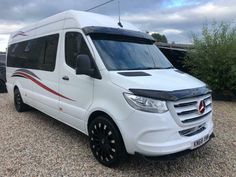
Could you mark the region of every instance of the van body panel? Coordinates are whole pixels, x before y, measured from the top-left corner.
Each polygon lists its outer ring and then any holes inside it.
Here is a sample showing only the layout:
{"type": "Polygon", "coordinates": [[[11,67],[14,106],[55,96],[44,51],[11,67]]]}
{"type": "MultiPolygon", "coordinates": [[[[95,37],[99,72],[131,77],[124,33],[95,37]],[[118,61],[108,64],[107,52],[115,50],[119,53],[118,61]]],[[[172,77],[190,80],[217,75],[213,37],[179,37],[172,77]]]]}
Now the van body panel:
{"type": "MultiPolygon", "coordinates": [[[[38,22],[27,27],[22,28],[16,32],[12,33],[9,39],[9,44],[18,41],[27,39],[28,37],[32,37],[36,35],[44,34],[52,32],[63,29],[72,28],[77,28],[81,29],[88,26],[105,26],[109,25],[109,27],[117,28],[121,28],[120,27],[117,23],[112,17],[109,17],[104,15],[88,12],[76,11],[72,10],[68,10],[68,11],[63,12],[50,17],[44,19],[38,22]]],[[[129,23],[125,22],[122,22],[124,30],[125,29],[137,31],[141,31],[133,25],[129,23]]]]}
{"type": "Polygon", "coordinates": [[[148,156],[159,156],[171,154],[182,151],[188,149],[194,149],[194,142],[203,137],[207,135],[211,135],[213,132],[213,122],[210,114],[206,122],[206,129],[203,131],[191,137],[183,136],[175,132],[179,132],[186,129],[177,125],[173,119],[171,119],[171,115],[168,113],[161,115],[155,115],[138,111],[134,111],[129,117],[126,121],[118,121],[118,123],[122,132],[123,137],[126,147],[127,152],[131,154],[139,153],[148,156]]]}
{"type": "Polygon", "coordinates": [[[77,29],[79,26],[78,21],[72,18],[67,18],[69,19],[65,19],[64,22],[64,27],[62,28],[67,29],[77,29]]]}
{"type": "Polygon", "coordinates": [[[180,73],[175,71],[177,70],[173,69],[159,69],[157,70],[138,70],[139,72],[143,72],[149,74],[149,76],[125,76],[118,73],[126,72],[130,72],[130,73],[135,72],[137,71],[111,71],[110,74],[111,79],[113,83],[122,87],[128,90],[128,89],[133,88],[138,88],[154,90],[159,90],[170,91],[186,89],[196,88],[205,86],[205,84],[201,81],[185,73],[180,73]]]}
{"type": "MultiPolygon", "coordinates": [[[[94,88],[94,78],[84,75],[76,75],[75,69],[67,65],[65,55],[65,42],[63,42],[61,46],[62,50],[61,51],[61,57],[59,78],[59,89],[60,93],[67,93],[67,96],[69,99],[61,97],[59,98],[60,100],[60,109],[63,115],[65,120],[73,118],[73,120],[79,119],[79,124],[77,123],[79,130],[83,131],[84,132],[85,131],[84,122],[84,116],[87,111],[91,105],[93,100],[94,88]],[[63,77],[68,77],[69,80],[63,80],[63,77]]],[[[63,31],[62,39],[65,41],[65,37],[66,33],[72,32],[82,34],[83,38],[85,41],[90,50],[90,52],[93,56],[93,53],[86,38],[80,29],[67,29],[63,31]]]]}
{"type": "Polygon", "coordinates": [[[129,118],[129,117],[135,110],[128,105],[123,96],[123,93],[128,91],[114,84],[110,81],[110,77],[109,74],[104,71],[101,71],[102,77],[103,76],[104,80],[95,80],[94,83],[94,96],[93,103],[87,112],[85,116],[85,125],[86,131],[85,129],[86,134],[88,132],[87,127],[88,129],[88,120],[90,116],[93,112],[100,111],[105,113],[111,117],[116,124],[120,131],[123,137],[122,128],[118,122],[121,121],[125,122],[125,120],[129,118]]]}

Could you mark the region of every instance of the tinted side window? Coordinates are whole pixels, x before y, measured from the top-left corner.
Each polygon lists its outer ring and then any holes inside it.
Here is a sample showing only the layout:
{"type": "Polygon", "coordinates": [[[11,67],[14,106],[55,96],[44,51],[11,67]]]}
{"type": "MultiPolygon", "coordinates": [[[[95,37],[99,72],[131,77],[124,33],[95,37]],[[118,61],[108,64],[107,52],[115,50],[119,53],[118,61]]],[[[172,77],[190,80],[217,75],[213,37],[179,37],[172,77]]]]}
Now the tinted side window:
{"type": "Polygon", "coordinates": [[[44,70],[49,71],[53,71],[55,67],[56,58],[58,42],[58,35],[54,35],[52,36],[45,37],[45,39],[44,44],[43,49],[44,47],[43,54],[41,50],[41,55],[40,57],[42,58],[41,69],[44,70]],[[45,56],[42,56],[43,55],[45,56]]]}
{"type": "Polygon", "coordinates": [[[81,34],[77,32],[68,32],[66,33],[65,42],[65,56],[66,64],[71,67],[74,68],[76,67],[76,62],[75,64],[76,58],[79,54],[85,54],[91,56],[89,49],[82,35],[83,34],[81,34]]]}
{"type": "Polygon", "coordinates": [[[30,54],[29,60],[28,67],[32,69],[34,69],[43,70],[42,66],[42,62],[44,59],[45,43],[45,37],[41,37],[43,38],[39,38],[34,40],[33,39],[30,46],[31,46],[30,52],[29,56],[30,54]]]}
{"type": "Polygon", "coordinates": [[[39,38],[22,42],[10,45],[9,50],[8,48],[7,64],[8,66],[13,67],[36,69],[48,71],[53,71],[55,67],[56,58],[58,42],[59,34],[54,34],[56,35],[52,35],[39,38]]]}

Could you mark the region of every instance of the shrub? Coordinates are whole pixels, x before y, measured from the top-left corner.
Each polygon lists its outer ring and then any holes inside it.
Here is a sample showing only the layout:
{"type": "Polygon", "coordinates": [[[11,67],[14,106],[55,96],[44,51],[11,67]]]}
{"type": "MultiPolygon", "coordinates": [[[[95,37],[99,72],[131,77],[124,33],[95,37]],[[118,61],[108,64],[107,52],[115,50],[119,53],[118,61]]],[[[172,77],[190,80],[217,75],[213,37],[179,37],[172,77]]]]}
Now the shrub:
{"type": "Polygon", "coordinates": [[[184,62],[186,67],[188,67],[190,71],[193,75],[207,83],[211,88],[211,89],[217,93],[222,93],[226,95],[236,95],[236,27],[232,27],[230,24],[223,22],[219,24],[215,22],[211,25],[211,29],[208,25],[203,25],[202,32],[202,36],[198,37],[197,35],[193,35],[194,48],[188,51],[184,62]]]}
{"type": "Polygon", "coordinates": [[[158,33],[154,33],[150,35],[158,42],[168,43],[167,37],[164,35],[162,35],[158,33]]]}

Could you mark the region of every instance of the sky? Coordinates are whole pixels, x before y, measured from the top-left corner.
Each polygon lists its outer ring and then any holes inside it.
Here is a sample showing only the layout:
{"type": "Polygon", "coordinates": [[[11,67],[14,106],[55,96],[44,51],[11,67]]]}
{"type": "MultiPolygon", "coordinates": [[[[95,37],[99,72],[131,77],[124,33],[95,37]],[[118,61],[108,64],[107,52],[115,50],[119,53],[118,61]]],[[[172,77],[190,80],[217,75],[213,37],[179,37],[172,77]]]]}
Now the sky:
{"type": "MultiPolygon", "coordinates": [[[[169,42],[182,43],[192,43],[191,33],[200,34],[202,25],[206,23],[210,23],[214,20],[219,22],[224,21],[232,23],[234,26],[236,23],[236,0],[120,0],[121,17],[121,21],[127,21],[132,23],[144,31],[153,32],[157,32],[166,35],[169,42]]],[[[99,4],[106,2],[108,0],[55,0],[51,1],[47,0],[0,0],[0,51],[5,51],[10,33],[15,31],[23,27],[47,17],[63,11],[72,9],[77,10],[86,10],[99,4]]],[[[92,12],[108,15],[118,19],[118,0],[114,0],[114,1],[102,7],[93,10],[92,12]]]]}

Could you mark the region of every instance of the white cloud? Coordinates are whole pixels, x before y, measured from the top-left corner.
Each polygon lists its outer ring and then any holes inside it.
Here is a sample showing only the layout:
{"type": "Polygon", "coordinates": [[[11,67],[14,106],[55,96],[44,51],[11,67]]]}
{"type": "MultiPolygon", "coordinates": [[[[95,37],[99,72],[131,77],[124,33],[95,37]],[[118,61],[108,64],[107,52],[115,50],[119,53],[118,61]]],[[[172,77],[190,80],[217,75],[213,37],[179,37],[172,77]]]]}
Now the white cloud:
{"type": "MultiPolygon", "coordinates": [[[[134,1],[120,0],[121,8],[121,19],[133,23],[143,31],[155,31],[166,35],[169,41],[174,41],[180,43],[191,43],[190,32],[199,33],[203,24],[207,21],[211,22],[211,20],[232,22],[235,26],[236,6],[236,0],[180,0],[146,0],[148,1],[138,0],[134,1]]],[[[102,0],[95,0],[91,1],[83,0],[60,0],[59,3],[55,1],[37,0],[32,1],[28,0],[16,1],[2,0],[4,5],[0,6],[0,35],[6,35],[24,25],[24,23],[30,23],[62,11],[70,9],[84,10],[99,4],[102,0]]],[[[93,12],[97,12],[113,16],[117,19],[117,4],[115,1],[105,6],[97,9],[93,12]]],[[[0,50],[6,46],[3,41],[7,41],[5,36],[4,40],[0,41],[0,50]]]]}
{"type": "Polygon", "coordinates": [[[175,29],[165,29],[162,31],[160,32],[167,35],[170,34],[180,34],[183,32],[181,30],[175,29]]]}
{"type": "Polygon", "coordinates": [[[211,21],[213,20],[218,21],[235,22],[236,10],[236,1],[234,0],[222,1],[224,0],[215,0],[207,3],[203,3],[185,7],[179,7],[168,9],[158,9],[147,12],[142,12],[134,14],[125,14],[124,19],[131,22],[135,24],[139,27],[144,31],[156,31],[167,35],[169,41],[176,41],[185,43],[192,42],[188,35],[192,32],[199,33],[201,29],[203,24],[207,21],[211,21]]]}
{"type": "Polygon", "coordinates": [[[0,51],[5,51],[7,47],[9,35],[5,34],[0,34],[0,51]]]}
{"type": "Polygon", "coordinates": [[[15,23],[17,24],[11,23],[4,23],[0,24],[0,51],[5,51],[7,47],[8,41],[10,34],[11,33],[23,27],[23,24],[21,23],[15,23]]]}
{"type": "Polygon", "coordinates": [[[212,3],[208,3],[200,6],[192,10],[193,13],[201,15],[206,15],[206,16],[210,15],[210,16],[214,15],[218,15],[218,16],[222,14],[230,12],[230,7],[225,6],[221,6],[214,4],[211,2],[212,3]]]}
{"type": "Polygon", "coordinates": [[[211,2],[205,4],[189,10],[185,10],[183,13],[183,15],[188,16],[186,15],[191,15],[196,17],[197,18],[208,18],[219,20],[226,20],[233,19],[233,18],[236,14],[236,2],[231,4],[224,3],[226,4],[218,3],[219,4],[211,2]]]}
{"type": "Polygon", "coordinates": [[[18,24],[10,23],[12,24],[3,23],[1,24],[0,25],[0,34],[9,34],[17,30],[18,29],[22,28],[23,26],[23,24],[18,24]]]}

